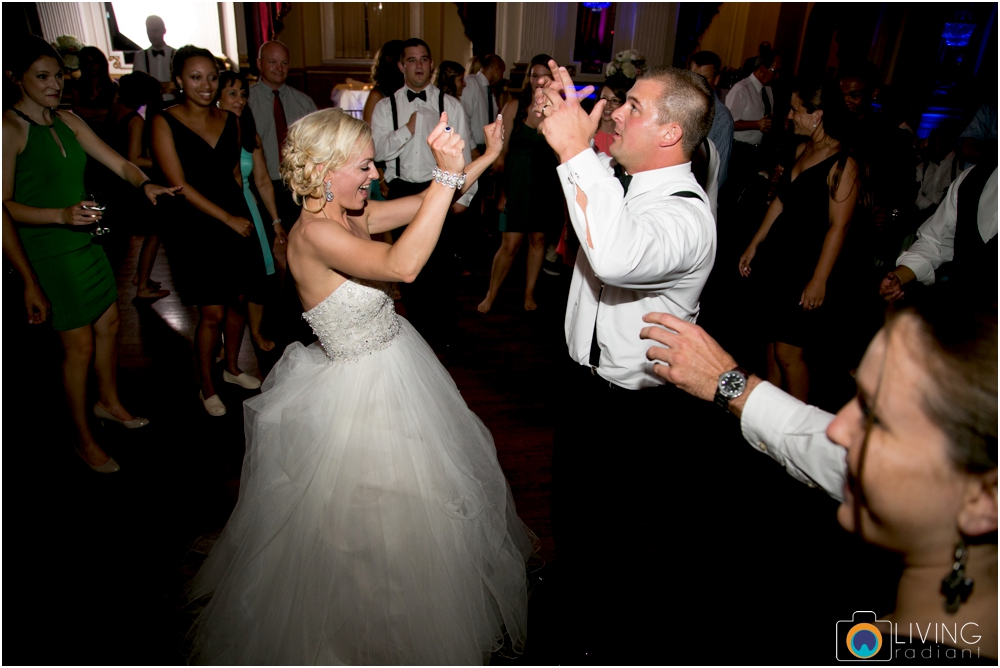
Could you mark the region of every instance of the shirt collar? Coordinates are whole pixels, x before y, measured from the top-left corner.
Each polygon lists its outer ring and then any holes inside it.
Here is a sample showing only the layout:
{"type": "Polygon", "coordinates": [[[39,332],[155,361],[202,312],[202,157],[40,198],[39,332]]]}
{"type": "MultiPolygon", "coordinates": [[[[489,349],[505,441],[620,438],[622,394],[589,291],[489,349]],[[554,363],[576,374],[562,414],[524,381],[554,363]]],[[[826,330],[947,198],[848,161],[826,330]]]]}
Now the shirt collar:
{"type": "MultiPolygon", "coordinates": [[[[625,199],[628,201],[639,195],[646,193],[661,185],[682,180],[687,181],[691,174],[691,162],[658,169],[643,171],[633,175],[625,199]]],[[[690,182],[684,185],[690,186],[690,182]]]]}
{"type": "Polygon", "coordinates": [[[755,75],[755,73],[750,73],[752,74],[748,77],[750,81],[751,86],[753,86],[756,91],[759,92],[764,88],[764,86],[755,75]]]}

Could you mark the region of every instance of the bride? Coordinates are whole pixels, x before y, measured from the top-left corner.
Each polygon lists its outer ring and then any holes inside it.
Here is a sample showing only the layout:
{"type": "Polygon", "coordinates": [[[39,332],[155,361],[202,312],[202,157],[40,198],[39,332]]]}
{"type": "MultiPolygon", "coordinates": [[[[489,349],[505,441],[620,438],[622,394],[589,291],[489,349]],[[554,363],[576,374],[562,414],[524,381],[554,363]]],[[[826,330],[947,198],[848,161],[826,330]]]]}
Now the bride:
{"type": "Polygon", "coordinates": [[[192,598],[211,597],[191,631],[193,660],[200,663],[255,664],[485,664],[507,635],[514,651],[522,650],[526,635],[527,589],[525,565],[535,538],[519,519],[489,431],[468,408],[436,355],[406,320],[398,317],[387,293],[389,281],[413,281],[433,251],[449,208],[463,186],[457,175],[467,171],[466,188],[497,158],[501,144],[502,122],[485,127],[489,147],[481,158],[465,166],[462,139],[448,127],[446,113],[427,139],[441,174],[422,195],[387,202],[367,201],[368,185],[378,176],[369,126],[335,108],[310,114],[289,128],[281,169],[282,177],[303,204],[303,214],[288,236],[288,263],[318,344],[291,344],[264,383],[261,395],[245,402],[246,448],[239,501],[223,533],[193,583],[192,598]],[[401,238],[391,247],[370,237],[409,223],[401,238]]]}

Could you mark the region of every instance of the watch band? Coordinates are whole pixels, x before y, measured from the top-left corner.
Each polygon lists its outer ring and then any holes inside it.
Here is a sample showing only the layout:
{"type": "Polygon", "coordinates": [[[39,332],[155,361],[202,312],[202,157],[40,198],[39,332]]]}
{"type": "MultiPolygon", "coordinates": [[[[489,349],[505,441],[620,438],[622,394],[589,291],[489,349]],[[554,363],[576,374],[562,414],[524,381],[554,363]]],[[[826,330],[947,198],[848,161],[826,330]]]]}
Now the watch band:
{"type": "Polygon", "coordinates": [[[722,393],[718,385],[713,402],[728,413],[729,411],[729,405],[732,400],[738,398],[746,391],[746,382],[749,378],[750,374],[746,369],[739,365],[720,375],[719,380],[721,381],[722,377],[731,372],[736,371],[743,375],[744,379],[744,389],[736,397],[730,397],[722,393]]]}

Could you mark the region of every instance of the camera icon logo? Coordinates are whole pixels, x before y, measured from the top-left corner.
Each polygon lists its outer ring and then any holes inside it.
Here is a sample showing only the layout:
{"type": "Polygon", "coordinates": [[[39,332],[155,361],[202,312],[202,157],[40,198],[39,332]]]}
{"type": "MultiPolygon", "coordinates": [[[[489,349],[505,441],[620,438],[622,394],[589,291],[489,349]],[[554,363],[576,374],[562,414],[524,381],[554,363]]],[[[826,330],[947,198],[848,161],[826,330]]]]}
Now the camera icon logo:
{"type": "Polygon", "coordinates": [[[892,658],[892,632],[891,621],[879,620],[873,611],[855,611],[851,619],[837,622],[837,632],[836,659],[841,662],[888,661],[892,658]]]}

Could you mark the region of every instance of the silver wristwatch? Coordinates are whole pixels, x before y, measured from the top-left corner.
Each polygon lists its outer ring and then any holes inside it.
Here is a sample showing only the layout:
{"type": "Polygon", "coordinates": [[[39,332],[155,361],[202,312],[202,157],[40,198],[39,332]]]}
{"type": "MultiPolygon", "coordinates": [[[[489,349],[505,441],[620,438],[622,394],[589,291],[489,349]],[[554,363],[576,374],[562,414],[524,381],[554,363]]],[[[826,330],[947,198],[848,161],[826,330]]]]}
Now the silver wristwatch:
{"type": "Polygon", "coordinates": [[[714,402],[729,413],[729,403],[733,400],[741,396],[746,390],[749,373],[743,368],[739,366],[720,375],[717,386],[714,402]]]}

